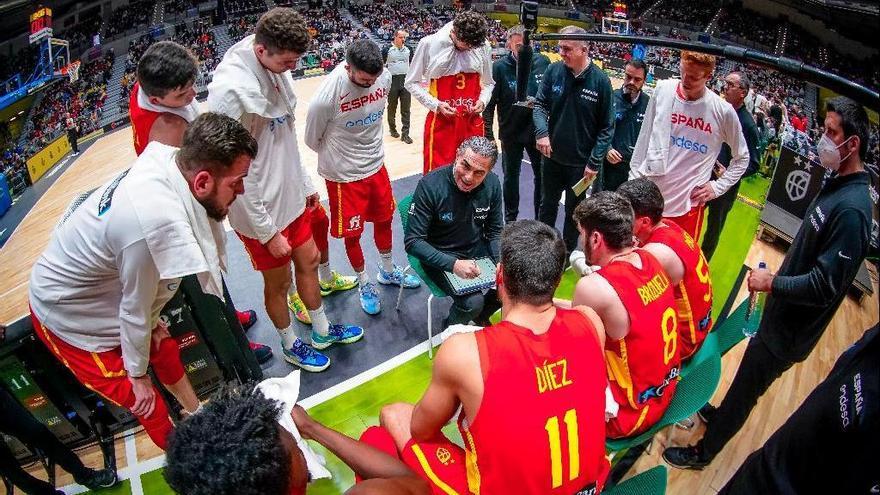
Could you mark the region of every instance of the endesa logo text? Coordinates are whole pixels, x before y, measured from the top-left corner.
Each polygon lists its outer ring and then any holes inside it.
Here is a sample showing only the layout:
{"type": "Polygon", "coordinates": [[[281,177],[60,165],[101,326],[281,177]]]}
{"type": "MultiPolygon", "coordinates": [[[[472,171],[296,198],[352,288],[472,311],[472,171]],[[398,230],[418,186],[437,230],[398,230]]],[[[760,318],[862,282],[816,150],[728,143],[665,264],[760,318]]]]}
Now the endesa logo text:
{"type": "Polygon", "coordinates": [[[345,123],[345,127],[347,128],[363,126],[368,126],[377,122],[380,122],[382,117],[384,113],[384,109],[380,110],[380,111],[371,113],[363,118],[362,119],[350,120],[345,123]]]}
{"type": "Polygon", "coordinates": [[[373,103],[387,97],[388,92],[386,88],[382,87],[372,93],[340,104],[340,109],[342,112],[346,112],[360,108],[368,104],[373,103]]]}
{"type": "Polygon", "coordinates": [[[682,125],[703,131],[708,134],[713,134],[711,123],[703,120],[702,118],[696,118],[680,113],[672,113],[672,125],[682,125]]]}
{"type": "Polygon", "coordinates": [[[708,147],[707,145],[690,139],[682,136],[677,136],[671,135],[670,138],[671,141],[670,144],[681,148],[702,154],[708,154],[708,147]]]}
{"type": "Polygon", "coordinates": [[[473,106],[476,100],[474,98],[459,97],[443,100],[442,100],[451,106],[457,109],[465,109],[473,106]]]}

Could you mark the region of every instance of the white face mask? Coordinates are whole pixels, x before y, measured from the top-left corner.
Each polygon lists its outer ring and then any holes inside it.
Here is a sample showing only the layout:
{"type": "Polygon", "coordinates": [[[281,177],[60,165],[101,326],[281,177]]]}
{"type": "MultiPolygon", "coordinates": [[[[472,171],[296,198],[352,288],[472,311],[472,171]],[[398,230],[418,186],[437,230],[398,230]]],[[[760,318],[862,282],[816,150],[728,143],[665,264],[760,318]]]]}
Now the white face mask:
{"type": "Polygon", "coordinates": [[[817,146],[817,149],[821,166],[822,166],[830,171],[835,172],[840,168],[841,162],[847,159],[851,153],[847,154],[847,156],[841,159],[838,149],[848,142],[852,135],[839,145],[835,145],[833,141],[825,134],[823,134],[817,146]]]}

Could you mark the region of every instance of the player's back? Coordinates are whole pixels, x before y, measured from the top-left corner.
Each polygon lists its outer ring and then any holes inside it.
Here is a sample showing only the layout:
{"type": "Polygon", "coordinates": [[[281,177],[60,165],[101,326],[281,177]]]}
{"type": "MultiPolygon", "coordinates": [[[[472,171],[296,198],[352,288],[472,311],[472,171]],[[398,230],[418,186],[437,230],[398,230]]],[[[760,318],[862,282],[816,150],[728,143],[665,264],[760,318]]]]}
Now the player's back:
{"type": "Polygon", "coordinates": [[[610,438],[628,437],[641,433],[649,428],[661,418],[674,393],[680,368],[675,303],[670,281],[659,262],[653,255],[643,250],[635,250],[641,261],[641,269],[625,261],[614,261],[602,268],[598,273],[607,280],[619,297],[629,316],[630,326],[628,334],[620,340],[606,339],[605,346],[609,384],[614,398],[620,407],[617,417],[608,422],[607,433],[610,438]]]}
{"type": "Polygon", "coordinates": [[[677,308],[678,320],[679,352],[682,360],[690,358],[699,348],[712,327],[712,298],[713,294],[708,263],[701,250],[692,237],[673,221],[655,228],[647,242],[651,243],[655,242],[668,246],[680,259],[684,266],[684,276],[681,282],[673,287],[677,308]]]}
{"type": "Polygon", "coordinates": [[[509,493],[526,494],[572,494],[604,482],[608,469],[604,446],[605,435],[604,414],[605,365],[594,325],[580,311],[557,309],[557,313],[547,332],[537,336],[530,330],[505,321],[475,333],[484,383],[483,398],[473,423],[468,425],[462,414],[460,426],[467,456],[468,482],[472,492],[479,486],[480,493],[495,494],[509,493]]]}

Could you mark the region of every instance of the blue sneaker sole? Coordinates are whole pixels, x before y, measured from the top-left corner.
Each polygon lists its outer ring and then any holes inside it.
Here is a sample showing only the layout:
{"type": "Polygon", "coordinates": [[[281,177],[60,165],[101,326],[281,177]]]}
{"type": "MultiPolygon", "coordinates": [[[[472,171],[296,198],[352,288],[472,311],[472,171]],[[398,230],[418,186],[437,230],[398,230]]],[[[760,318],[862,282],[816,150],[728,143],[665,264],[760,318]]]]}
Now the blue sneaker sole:
{"type": "Polygon", "coordinates": [[[313,336],[312,341],[312,347],[318,350],[322,350],[327,348],[334,344],[348,344],[357,342],[362,339],[364,334],[362,333],[358,335],[350,337],[346,339],[330,341],[322,343],[315,340],[313,336]]]}
{"type": "Polygon", "coordinates": [[[306,371],[311,372],[320,372],[326,370],[330,365],[330,360],[326,364],[322,366],[308,365],[288,356],[287,354],[283,353],[283,357],[285,361],[298,367],[306,371]]]}
{"type": "MultiPolygon", "coordinates": [[[[379,272],[377,275],[377,282],[383,285],[390,285],[398,286],[402,285],[396,282],[396,281],[384,278],[379,272]]],[[[412,289],[420,287],[420,282],[415,284],[403,284],[404,289],[412,289]]]]}

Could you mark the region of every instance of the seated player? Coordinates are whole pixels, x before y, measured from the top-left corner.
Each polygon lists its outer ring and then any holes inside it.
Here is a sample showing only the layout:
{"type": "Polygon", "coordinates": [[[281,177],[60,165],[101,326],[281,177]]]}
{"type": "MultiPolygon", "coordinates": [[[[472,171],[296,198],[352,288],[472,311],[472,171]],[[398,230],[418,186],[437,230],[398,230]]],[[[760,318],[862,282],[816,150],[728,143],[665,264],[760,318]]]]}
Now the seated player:
{"type": "Polygon", "coordinates": [[[381,426],[369,429],[362,440],[391,436],[404,462],[430,481],[435,494],[462,493],[511,494],[569,494],[601,490],[609,467],[605,457],[604,392],[606,382],[603,356],[604,331],[600,318],[589,308],[562,309],[554,307],[552,297],[560,280],[567,250],[557,231],[535,220],[523,220],[509,224],[503,231],[497,279],[498,290],[503,306],[504,321],[475,332],[452,334],[438,351],[429,388],[416,406],[400,403],[384,407],[380,415],[381,426]],[[450,442],[440,430],[462,407],[457,423],[465,444],[464,449],[450,442]]]}
{"type": "Polygon", "coordinates": [[[584,200],[575,210],[574,216],[582,237],[587,263],[601,268],[579,280],[576,286],[572,304],[588,306],[596,311],[604,324],[607,337],[605,343],[609,387],[619,407],[618,413],[607,421],[606,433],[609,438],[631,437],[647,430],[662,417],[674,393],[680,369],[675,302],[670,281],[659,261],[649,252],[633,246],[633,212],[628,199],[614,192],[600,192],[584,200]]]}
{"type": "Polygon", "coordinates": [[[424,176],[417,185],[409,212],[409,219],[404,241],[406,252],[420,261],[427,276],[447,294],[451,295],[453,304],[443,326],[473,322],[482,326],[488,325],[488,319],[499,307],[496,291],[492,288],[485,295],[480,291],[456,296],[443,271],[450,272],[464,279],[473,279],[481,275],[475,259],[490,257],[497,262],[499,255],[499,242],[503,225],[502,192],[499,178],[491,171],[498,157],[497,147],[492,141],[480,136],[466,139],[458,148],[453,166],[441,168],[424,176]]]}
{"type": "MultiPolygon", "coordinates": [[[[283,410],[280,403],[265,396],[251,384],[239,387],[227,386],[194,415],[180,423],[169,441],[164,478],[177,493],[190,495],[305,495],[310,476],[305,458],[292,434],[277,423],[283,410]]],[[[428,486],[399,460],[377,449],[324,426],[311,418],[301,406],[295,406],[291,415],[301,436],[318,442],[334,454],[366,480],[347,491],[347,495],[426,495],[430,493],[428,486]]]]}
{"type": "Polygon", "coordinates": [[[633,232],[642,248],[654,255],[663,267],[671,281],[677,306],[679,346],[679,351],[682,361],[689,359],[699,349],[712,327],[712,288],[708,263],[699,245],[678,224],[663,219],[664,200],[657,185],[645,178],[627,181],[616,191],[629,200],[633,208],[635,216],[633,232]]]}

